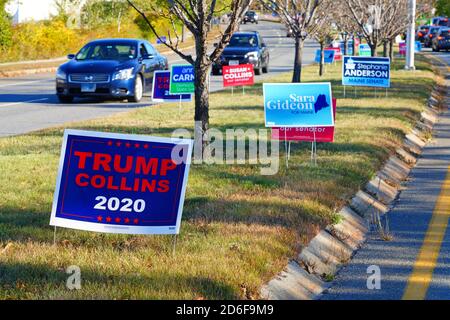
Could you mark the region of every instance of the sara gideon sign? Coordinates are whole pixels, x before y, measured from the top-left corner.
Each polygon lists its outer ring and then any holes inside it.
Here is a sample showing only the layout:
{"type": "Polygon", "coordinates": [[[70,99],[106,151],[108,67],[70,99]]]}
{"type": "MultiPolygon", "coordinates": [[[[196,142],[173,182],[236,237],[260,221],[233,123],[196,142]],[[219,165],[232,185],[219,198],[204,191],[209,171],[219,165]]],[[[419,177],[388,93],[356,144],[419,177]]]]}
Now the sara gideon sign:
{"type": "Polygon", "coordinates": [[[332,103],[331,83],[263,83],[264,100],[265,120],[266,127],[315,127],[320,126],[329,127],[334,126],[334,121],[332,103]]]}
{"type": "Polygon", "coordinates": [[[390,88],[390,59],[382,57],[355,57],[345,56],[342,66],[342,84],[345,86],[358,86],[375,87],[390,88]]]}
{"type": "Polygon", "coordinates": [[[163,138],[72,130],[65,130],[50,225],[90,231],[131,234],[179,234],[186,186],[192,149],[192,140],[163,138]]]}

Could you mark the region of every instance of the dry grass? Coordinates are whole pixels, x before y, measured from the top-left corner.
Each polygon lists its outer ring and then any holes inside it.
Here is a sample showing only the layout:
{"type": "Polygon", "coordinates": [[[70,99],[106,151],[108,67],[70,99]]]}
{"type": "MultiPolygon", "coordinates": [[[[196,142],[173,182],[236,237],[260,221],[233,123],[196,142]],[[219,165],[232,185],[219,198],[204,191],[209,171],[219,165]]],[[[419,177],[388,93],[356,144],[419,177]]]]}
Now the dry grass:
{"type": "MultiPolygon", "coordinates": [[[[304,81],[332,81],[334,94],[338,99],[336,143],[318,145],[318,167],[310,166],[309,143],[293,144],[289,170],[282,166],[276,176],[261,176],[258,166],[195,165],[191,168],[181,232],[175,258],[171,254],[171,238],[163,236],[128,236],[90,233],[58,228],[58,246],[52,246],[53,229],[48,226],[63,128],[55,128],[21,136],[0,139],[0,298],[61,299],[111,298],[124,299],[193,299],[256,298],[259,286],[281,270],[302,245],[321,228],[336,220],[335,211],[346,203],[350,196],[370,179],[388,156],[399,146],[405,133],[409,131],[425,106],[434,78],[428,64],[420,60],[418,70],[413,74],[402,71],[399,63],[393,73],[393,87],[385,99],[384,92],[358,88],[356,97],[348,90],[346,100],[339,84],[340,65],[329,68],[323,80],[317,77],[317,67],[307,67],[304,72],[304,81]],[[80,266],[82,274],[82,290],[70,291],[65,287],[65,269],[72,265],[80,266]]],[[[193,106],[187,103],[179,115],[177,105],[152,106],[107,118],[67,125],[71,128],[167,136],[176,128],[193,128],[193,106]]],[[[214,93],[211,98],[211,126],[217,128],[263,128],[262,90],[259,84],[248,90],[246,96],[235,95],[231,100],[229,92],[214,93]]],[[[271,79],[280,82],[289,81],[291,75],[287,74],[271,79]]]]}

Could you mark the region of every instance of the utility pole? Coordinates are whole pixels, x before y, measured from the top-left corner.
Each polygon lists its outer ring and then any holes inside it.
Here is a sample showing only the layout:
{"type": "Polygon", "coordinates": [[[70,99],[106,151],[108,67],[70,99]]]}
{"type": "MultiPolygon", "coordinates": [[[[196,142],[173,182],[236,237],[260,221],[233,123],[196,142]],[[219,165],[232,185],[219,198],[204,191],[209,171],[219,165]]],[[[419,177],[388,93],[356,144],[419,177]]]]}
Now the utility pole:
{"type": "Polygon", "coordinates": [[[409,0],[409,6],[408,10],[409,20],[409,24],[407,32],[406,51],[407,49],[406,56],[406,61],[405,70],[415,70],[415,26],[416,4],[416,0],[409,0]]]}

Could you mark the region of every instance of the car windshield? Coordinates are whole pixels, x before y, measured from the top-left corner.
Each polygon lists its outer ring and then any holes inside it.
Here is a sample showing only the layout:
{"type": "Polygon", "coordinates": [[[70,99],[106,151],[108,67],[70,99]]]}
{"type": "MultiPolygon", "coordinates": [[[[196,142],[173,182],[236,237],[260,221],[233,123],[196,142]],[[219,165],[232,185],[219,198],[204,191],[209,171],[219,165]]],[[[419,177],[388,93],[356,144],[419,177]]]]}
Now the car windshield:
{"type": "Polygon", "coordinates": [[[258,44],[257,37],[253,35],[233,35],[228,46],[231,47],[257,47],[258,44]]]}
{"type": "Polygon", "coordinates": [[[248,12],[245,14],[248,16],[254,16],[255,14],[255,12],[250,12],[252,11],[248,12]]]}
{"type": "Polygon", "coordinates": [[[126,60],[135,59],[137,52],[135,44],[113,43],[93,43],[85,46],[80,51],[76,56],[76,60],[117,60],[121,61],[126,60]]]}
{"type": "Polygon", "coordinates": [[[429,29],[429,27],[422,27],[418,30],[421,31],[426,31],[426,33],[429,29]]]}
{"type": "Polygon", "coordinates": [[[446,26],[448,22],[448,19],[440,19],[437,24],[440,26],[446,26]]]}
{"type": "Polygon", "coordinates": [[[429,32],[431,34],[436,34],[439,30],[439,28],[431,28],[429,32]]]}

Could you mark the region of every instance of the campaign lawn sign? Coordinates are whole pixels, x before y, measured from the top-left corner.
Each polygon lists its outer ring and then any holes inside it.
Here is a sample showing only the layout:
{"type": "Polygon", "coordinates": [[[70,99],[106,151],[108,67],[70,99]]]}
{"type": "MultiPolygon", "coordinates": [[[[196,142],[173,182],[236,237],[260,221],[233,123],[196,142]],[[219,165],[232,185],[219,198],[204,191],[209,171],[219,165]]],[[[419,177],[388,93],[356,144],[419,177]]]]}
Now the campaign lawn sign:
{"type": "Polygon", "coordinates": [[[155,102],[188,102],[192,101],[192,94],[170,94],[169,90],[170,86],[170,71],[155,71],[154,74],[152,89],[152,101],[155,102]]]}
{"type": "Polygon", "coordinates": [[[421,52],[422,48],[422,43],[419,41],[415,41],[415,53],[417,53],[421,52]]]}
{"type": "Polygon", "coordinates": [[[195,77],[194,72],[194,67],[191,65],[172,65],[171,72],[169,92],[171,94],[180,94],[193,93],[195,90],[194,81],[195,77]]]}
{"type": "Polygon", "coordinates": [[[315,127],[320,126],[329,127],[334,126],[331,85],[330,83],[263,83],[263,89],[264,101],[265,123],[266,127],[315,127]]]}
{"type": "MultiPolygon", "coordinates": [[[[325,51],[324,49],[324,63],[329,64],[333,63],[334,61],[335,55],[335,51],[326,49],[325,51]]],[[[316,52],[315,61],[316,63],[320,63],[321,57],[321,50],[317,50],[316,52]]]]}
{"type": "MultiPolygon", "coordinates": [[[[346,54],[349,55],[354,55],[353,50],[353,40],[349,40],[347,43],[347,50],[346,54]]],[[[345,44],[342,40],[340,43],[340,49],[343,54],[345,51],[345,44]]]]}
{"type": "Polygon", "coordinates": [[[342,55],[340,47],[328,47],[324,49],[327,50],[331,50],[335,51],[334,60],[335,61],[341,61],[342,59],[342,55]]]}
{"type": "MultiPolygon", "coordinates": [[[[312,142],[316,142],[329,143],[334,142],[335,127],[312,127],[308,128],[302,127],[298,127],[296,128],[272,128],[272,139],[278,140],[297,141],[312,142]]],[[[334,120],[336,113],[336,99],[333,99],[333,114],[334,120]]]]}
{"type": "Polygon", "coordinates": [[[130,234],[179,234],[181,219],[192,150],[192,140],[184,139],[176,139],[74,130],[65,130],[55,193],[51,216],[50,225],[89,231],[130,234]]]}
{"type": "Polygon", "coordinates": [[[371,55],[371,49],[369,45],[367,44],[360,44],[359,47],[359,56],[362,57],[370,57],[371,55]]]}
{"type": "Polygon", "coordinates": [[[399,54],[405,56],[406,54],[406,43],[404,42],[400,42],[399,45],[399,54]]]}
{"type": "Polygon", "coordinates": [[[242,86],[249,85],[254,85],[254,70],[252,64],[241,64],[243,65],[227,66],[223,66],[222,70],[223,84],[224,87],[242,86]]]}
{"type": "Polygon", "coordinates": [[[355,57],[345,56],[342,66],[342,84],[345,86],[360,86],[375,87],[390,88],[390,59],[382,57],[355,57]]]}

